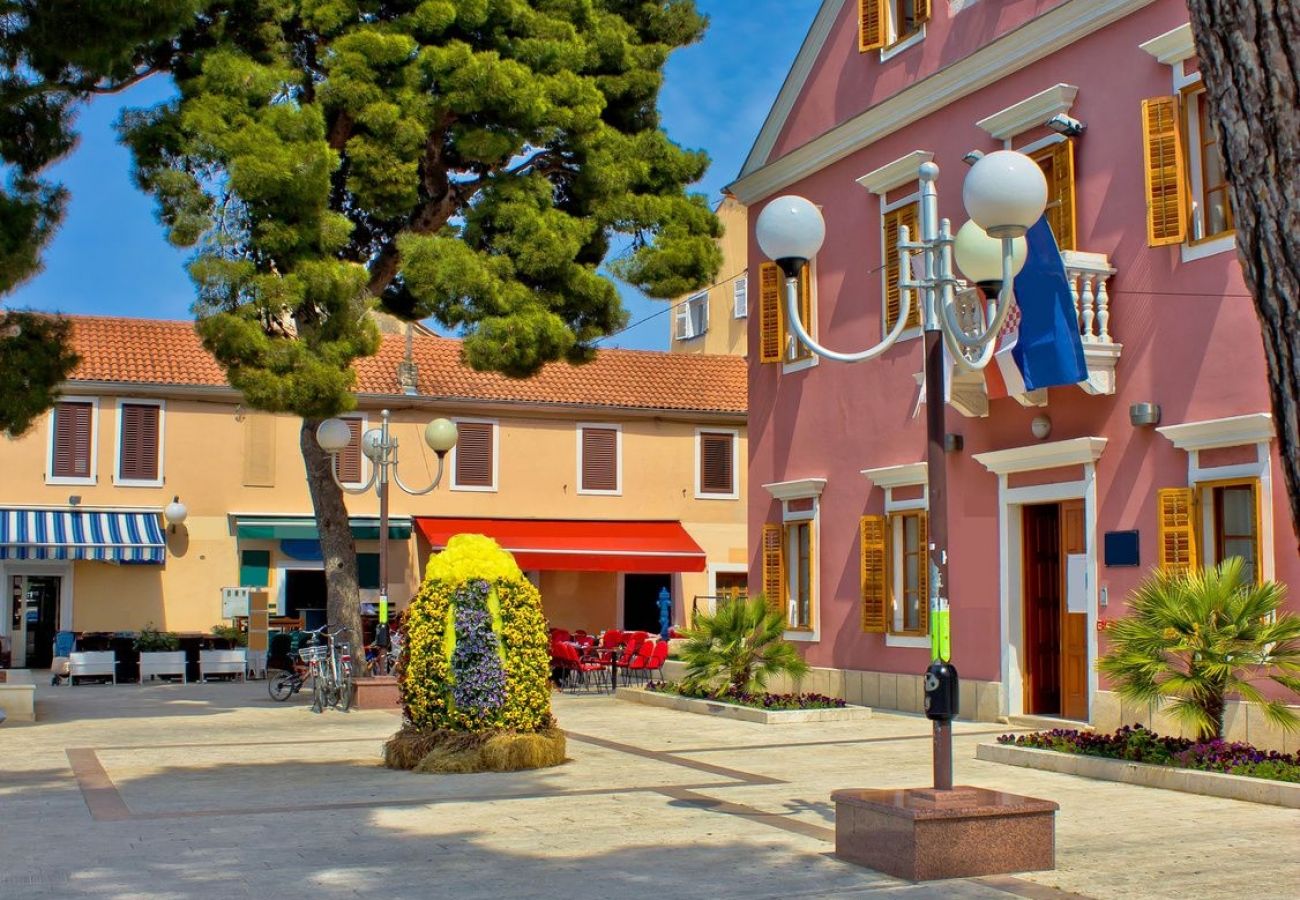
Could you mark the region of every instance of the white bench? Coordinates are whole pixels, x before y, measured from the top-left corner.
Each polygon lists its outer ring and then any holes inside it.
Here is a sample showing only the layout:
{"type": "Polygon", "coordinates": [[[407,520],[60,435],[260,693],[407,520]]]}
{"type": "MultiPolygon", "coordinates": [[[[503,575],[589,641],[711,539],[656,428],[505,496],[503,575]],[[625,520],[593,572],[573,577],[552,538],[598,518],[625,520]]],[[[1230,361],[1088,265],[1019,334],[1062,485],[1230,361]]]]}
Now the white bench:
{"type": "Polygon", "coordinates": [[[209,675],[239,675],[242,680],[246,680],[247,672],[247,653],[243,648],[233,650],[200,650],[200,679],[206,681],[209,675]]]}
{"type": "Polygon", "coordinates": [[[70,653],[69,660],[68,682],[70,686],[75,685],[76,677],[110,676],[113,684],[116,684],[116,656],[114,651],[81,651],[70,653]]]}
{"type": "Polygon", "coordinates": [[[160,651],[142,652],[140,656],[139,677],[140,683],[144,682],[146,677],[169,676],[179,676],[184,684],[187,681],[185,651],[160,651]]]}

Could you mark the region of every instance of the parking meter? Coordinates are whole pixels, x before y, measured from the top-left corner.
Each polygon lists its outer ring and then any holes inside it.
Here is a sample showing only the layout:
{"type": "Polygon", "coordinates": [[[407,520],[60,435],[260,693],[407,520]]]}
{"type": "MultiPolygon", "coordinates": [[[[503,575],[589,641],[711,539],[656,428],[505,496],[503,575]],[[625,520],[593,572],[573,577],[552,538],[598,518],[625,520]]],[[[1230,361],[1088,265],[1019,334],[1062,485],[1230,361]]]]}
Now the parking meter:
{"type": "Polygon", "coordinates": [[[936,660],[927,668],[924,678],[924,711],[929,719],[946,721],[955,718],[959,714],[958,671],[950,663],[936,660]]]}

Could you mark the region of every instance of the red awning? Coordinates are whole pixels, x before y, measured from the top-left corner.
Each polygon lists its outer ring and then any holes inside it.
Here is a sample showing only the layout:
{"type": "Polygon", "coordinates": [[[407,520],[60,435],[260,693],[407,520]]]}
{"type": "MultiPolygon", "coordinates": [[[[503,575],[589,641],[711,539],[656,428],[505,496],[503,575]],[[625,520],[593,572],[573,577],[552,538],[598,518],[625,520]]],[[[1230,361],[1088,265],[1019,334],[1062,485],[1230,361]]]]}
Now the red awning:
{"type": "Polygon", "coordinates": [[[639,573],[700,572],[706,570],[706,554],[677,521],[610,521],[416,517],[414,523],[435,551],[443,549],[450,537],[461,533],[482,534],[490,537],[514,555],[519,566],[526,570],[602,571],[639,573]]]}

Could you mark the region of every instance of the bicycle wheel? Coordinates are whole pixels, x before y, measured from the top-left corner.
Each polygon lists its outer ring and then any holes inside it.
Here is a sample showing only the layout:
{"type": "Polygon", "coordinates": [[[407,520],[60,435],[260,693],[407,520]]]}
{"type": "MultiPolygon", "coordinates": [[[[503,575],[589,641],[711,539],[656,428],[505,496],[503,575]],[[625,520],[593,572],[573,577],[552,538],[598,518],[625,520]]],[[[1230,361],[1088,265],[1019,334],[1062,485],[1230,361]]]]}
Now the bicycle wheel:
{"type": "Polygon", "coordinates": [[[348,712],[350,709],[354,700],[355,692],[355,688],[350,664],[344,663],[342,667],[342,676],[339,687],[339,709],[344,712],[348,712]]]}
{"type": "Polygon", "coordinates": [[[323,673],[318,670],[313,673],[312,685],[313,693],[312,711],[317,714],[322,713],[327,703],[326,682],[323,673]]]}
{"type": "Polygon", "coordinates": [[[268,692],[272,700],[282,702],[287,701],[294,691],[294,673],[276,670],[269,673],[267,681],[268,692]]]}

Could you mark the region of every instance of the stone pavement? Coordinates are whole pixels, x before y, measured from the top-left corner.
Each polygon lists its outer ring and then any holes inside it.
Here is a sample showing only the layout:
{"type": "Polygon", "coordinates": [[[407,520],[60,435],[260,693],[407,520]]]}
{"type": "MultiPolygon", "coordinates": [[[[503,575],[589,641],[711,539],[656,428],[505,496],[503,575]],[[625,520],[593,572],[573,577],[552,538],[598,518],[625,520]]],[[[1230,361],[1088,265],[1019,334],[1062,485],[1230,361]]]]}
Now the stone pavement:
{"type": "Polygon", "coordinates": [[[397,718],[386,712],[310,713],[305,697],[284,705],[271,703],[261,682],[238,684],[39,688],[39,723],[0,725],[0,897],[264,898],[357,896],[475,898],[556,897],[578,899],[871,896],[880,898],[1237,897],[1295,897],[1300,878],[1299,811],[1102,782],[975,761],[974,746],[998,733],[984,723],[957,724],[958,781],[1051,799],[1059,802],[1057,871],[913,885],[834,860],[832,788],[924,785],[929,779],[929,726],[922,717],[881,713],[867,722],[766,726],[643,707],[601,696],[556,696],[556,714],[569,735],[569,764],[539,772],[437,777],[390,772],[377,765],[382,740],[396,728],[397,718]]]}

